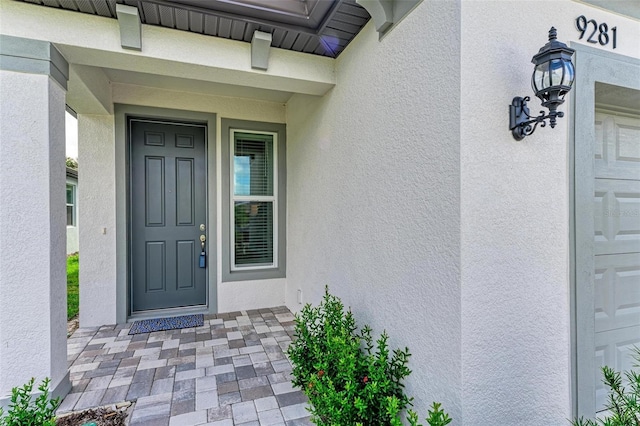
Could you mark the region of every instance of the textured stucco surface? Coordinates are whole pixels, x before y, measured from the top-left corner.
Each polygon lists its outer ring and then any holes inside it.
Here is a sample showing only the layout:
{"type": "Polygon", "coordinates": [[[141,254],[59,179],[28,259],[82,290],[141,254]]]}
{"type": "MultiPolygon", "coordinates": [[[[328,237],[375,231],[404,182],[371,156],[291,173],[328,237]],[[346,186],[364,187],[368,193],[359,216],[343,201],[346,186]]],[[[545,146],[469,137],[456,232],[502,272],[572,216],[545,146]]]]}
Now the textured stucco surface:
{"type": "Polygon", "coordinates": [[[457,3],[424,1],[380,42],[372,24],[368,24],[338,59],[336,66],[337,86],[321,99],[295,95],[287,105],[288,139],[288,219],[287,306],[298,311],[297,290],[302,289],[304,302],[318,303],[326,285],[352,309],[361,325],[370,324],[377,333],[388,330],[392,347],[410,347],[412,376],[407,383],[407,391],[416,398],[415,405],[424,415],[432,400],[442,401],[459,423],[461,413],[459,207],[459,7],[457,3]]]}
{"type": "MultiPolygon", "coordinates": [[[[618,27],[618,54],[640,58],[640,28],[636,21],[573,1],[424,1],[380,42],[370,23],[336,61],[273,50],[268,73],[251,71],[248,45],[153,27],[143,27],[143,54],[120,49],[116,21],[4,0],[0,0],[1,31],[10,35],[54,40],[72,64],[68,99],[79,115],[80,168],[81,325],[86,326],[114,323],[122,317],[115,283],[126,281],[124,202],[125,148],[115,144],[113,103],[214,113],[218,122],[215,141],[209,141],[210,215],[216,224],[217,264],[221,263],[221,134],[221,118],[287,123],[288,137],[287,280],[221,283],[221,267],[210,278],[210,288],[216,288],[220,312],[283,304],[299,310],[297,291],[301,288],[304,302],[318,303],[326,283],[355,313],[360,322],[390,333],[392,346],[410,347],[413,373],[406,387],[422,414],[433,399],[444,403],[457,425],[563,425],[571,415],[570,218],[570,187],[569,117],[560,120],[556,129],[540,128],[523,142],[515,142],[507,128],[507,107],[513,96],[530,95],[531,56],[546,42],[547,30],[554,24],[563,42],[579,41],[574,21],[579,14],[618,27]],[[200,81],[213,84],[242,85],[233,97],[190,92],[200,81]],[[287,103],[240,98],[248,87],[263,90],[264,97],[298,91],[287,103]],[[114,84],[98,65],[141,74],[114,84]]],[[[63,92],[44,77],[2,72],[0,148],[0,393],[38,373],[60,379],[64,373],[63,329],[64,235],[64,171],[50,167],[65,155],[47,143],[59,139],[60,124],[48,114],[63,114],[63,92]],[[25,321],[22,334],[14,327],[16,314],[25,321]],[[28,160],[35,169],[16,170],[16,164],[28,160]],[[5,144],[10,138],[31,143],[5,144]],[[13,357],[20,357],[19,372],[13,357]]],[[[536,112],[540,103],[533,99],[530,110],[536,112]]]]}
{"type": "Polygon", "coordinates": [[[254,309],[262,308],[268,306],[275,307],[285,305],[285,297],[286,279],[272,279],[268,280],[224,282],[218,284],[218,312],[233,312],[241,310],[254,309]]]}
{"type": "Polygon", "coordinates": [[[40,381],[46,377],[51,377],[53,387],[57,386],[66,375],[66,308],[65,231],[64,90],[47,76],[0,71],[0,133],[2,140],[0,146],[0,399],[9,393],[12,387],[21,385],[33,377],[40,381]]]}
{"type": "Polygon", "coordinates": [[[286,119],[286,112],[284,104],[266,101],[259,101],[240,98],[207,95],[199,93],[193,93],[127,84],[112,84],[112,98],[114,103],[176,109],[181,110],[213,113],[217,114],[219,119],[224,118],[230,118],[280,123],[284,123],[286,119]]]}
{"type": "Polygon", "coordinates": [[[116,323],[116,245],[115,200],[116,196],[115,179],[115,171],[114,116],[78,114],[78,193],[79,204],[83,206],[79,211],[79,222],[83,224],[79,229],[80,248],[81,252],[79,277],[80,283],[80,325],[84,327],[116,323]]]}
{"type": "MultiPolygon", "coordinates": [[[[572,1],[521,1],[501,2],[498,8],[493,0],[462,3],[461,157],[462,313],[463,408],[464,424],[537,425],[565,424],[571,416],[571,378],[569,238],[570,206],[569,170],[570,166],[568,117],[560,119],[555,129],[541,128],[521,142],[515,141],[508,130],[508,105],[514,96],[533,96],[530,86],[532,70],[531,58],[546,41],[549,28],[555,25],[560,40],[566,43],[577,41],[580,34],[574,27],[575,18],[581,15],[618,27],[618,46],[614,53],[638,56],[638,22],[572,1]],[[526,32],[521,29],[526,20],[526,32]]],[[[529,103],[533,115],[542,109],[536,97],[529,103]]],[[[560,109],[568,112],[566,102],[560,109]]],[[[577,69],[576,74],[590,71],[577,69]]]]}
{"type": "Polygon", "coordinates": [[[67,103],[76,113],[91,114],[108,114],[113,112],[113,107],[111,99],[111,86],[109,81],[103,70],[99,68],[80,65],[70,65],[67,99],[67,103]]]}

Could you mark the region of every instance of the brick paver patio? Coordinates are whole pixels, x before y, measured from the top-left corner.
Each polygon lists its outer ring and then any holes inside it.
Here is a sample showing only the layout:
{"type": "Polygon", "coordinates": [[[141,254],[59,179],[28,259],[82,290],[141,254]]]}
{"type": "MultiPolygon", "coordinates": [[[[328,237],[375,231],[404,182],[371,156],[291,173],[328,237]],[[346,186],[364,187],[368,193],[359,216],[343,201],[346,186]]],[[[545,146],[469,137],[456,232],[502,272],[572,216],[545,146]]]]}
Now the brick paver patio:
{"type": "Polygon", "coordinates": [[[305,395],[291,386],[291,365],[284,354],[293,334],[293,314],[285,307],[279,307],[205,316],[205,325],[201,327],[133,335],[128,335],[131,324],[79,329],[68,339],[68,353],[71,379],[73,387],[58,409],[58,414],[127,401],[136,401],[130,420],[130,426],[155,426],[310,425],[305,395]]]}

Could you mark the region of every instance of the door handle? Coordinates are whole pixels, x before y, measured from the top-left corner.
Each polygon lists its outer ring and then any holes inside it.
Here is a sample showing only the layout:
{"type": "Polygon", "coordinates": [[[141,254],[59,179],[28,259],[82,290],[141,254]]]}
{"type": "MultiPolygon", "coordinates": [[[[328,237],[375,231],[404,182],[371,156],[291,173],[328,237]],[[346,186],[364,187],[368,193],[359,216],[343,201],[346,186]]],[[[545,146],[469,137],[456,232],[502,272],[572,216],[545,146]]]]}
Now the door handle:
{"type": "Polygon", "coordinates": [[[200,238],[201,246],[201,252],[199,258],[199,267],[201,268],[205,268],[206,266],[206,255],[205,246],[206,236],[203,234],[201,234],[199,240],[200,238]]]}

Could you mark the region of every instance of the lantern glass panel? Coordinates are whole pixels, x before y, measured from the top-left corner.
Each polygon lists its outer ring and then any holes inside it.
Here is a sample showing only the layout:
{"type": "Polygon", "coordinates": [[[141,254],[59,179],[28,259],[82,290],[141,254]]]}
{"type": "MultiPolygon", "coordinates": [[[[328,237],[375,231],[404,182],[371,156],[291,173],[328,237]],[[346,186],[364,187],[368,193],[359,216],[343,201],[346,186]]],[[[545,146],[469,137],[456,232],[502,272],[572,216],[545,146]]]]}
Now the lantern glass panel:
{"type": "Polygon", "coordinates": [[[565,70],[563,82],[563,85],[571,87],[573,83],[574,79],[574,69],[573,65],[571,61],[567,61],[563,63],[565,70]]]}
{"type": "Polygon", "coordinates": [[[562,84],[565,70],[564,63],[561,59],[553,59],[550,64],[550,86],[557,86],[562,84]]]}
{"type": "Polygon", "coordinates": [[[532,79],[532,88],[536,93],[548,87],[549,81],[549,76],[548,78],[549,70],[549,62],[545,62],[536,66],[534,72],[532,79]]]}

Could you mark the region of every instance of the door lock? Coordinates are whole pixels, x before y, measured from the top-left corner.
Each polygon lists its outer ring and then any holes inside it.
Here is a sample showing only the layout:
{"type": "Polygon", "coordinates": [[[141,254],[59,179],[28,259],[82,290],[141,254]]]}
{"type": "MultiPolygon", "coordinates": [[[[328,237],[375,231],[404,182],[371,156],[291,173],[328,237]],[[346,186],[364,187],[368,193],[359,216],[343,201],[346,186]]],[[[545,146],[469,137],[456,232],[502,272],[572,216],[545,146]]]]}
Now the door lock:
{"type": "Polygon", "coordinates": [[[200,224],[199,228],[201,232],[203,232],[207,229],[206,228],[205,224],[200,224]]]}
{"type": "MultiPolygon", "coordinates": [[[[206,236],[202,233],[199,238],[201,242],[201,252],[199,258],[199,267],[202,268],[206,268],[206,255],[205,246],[206,236]]],[[[201,228],[205,226],[201,225],[201,228]]]]}

